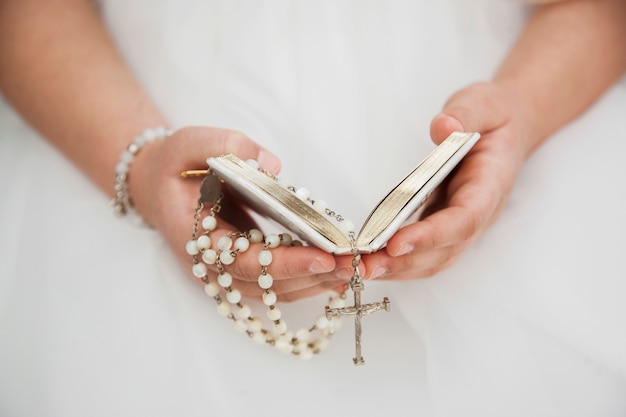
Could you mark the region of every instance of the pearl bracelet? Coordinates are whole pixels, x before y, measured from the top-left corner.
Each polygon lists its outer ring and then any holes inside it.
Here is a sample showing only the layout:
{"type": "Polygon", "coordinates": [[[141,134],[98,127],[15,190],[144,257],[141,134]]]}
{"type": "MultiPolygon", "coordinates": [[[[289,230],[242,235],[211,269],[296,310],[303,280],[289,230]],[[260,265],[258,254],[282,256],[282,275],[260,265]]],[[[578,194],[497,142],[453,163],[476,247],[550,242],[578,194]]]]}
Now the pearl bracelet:
{"type": "Polygon", "coordinates": [[[172,134],[174,130],[161,127],[150,129],[146,129],[140,135],[136,136],[131,144],[121,153],[119,161],[115,168],[115,183],[114,188],[115,192],[115,196],[111,203],[115,214],[119,216],[124,216],[134,212],[132,201],[130,197],[129,190],[128,178],[130,166],[138,152],[143,146],[156,140],[164,139],[172,134]]]}

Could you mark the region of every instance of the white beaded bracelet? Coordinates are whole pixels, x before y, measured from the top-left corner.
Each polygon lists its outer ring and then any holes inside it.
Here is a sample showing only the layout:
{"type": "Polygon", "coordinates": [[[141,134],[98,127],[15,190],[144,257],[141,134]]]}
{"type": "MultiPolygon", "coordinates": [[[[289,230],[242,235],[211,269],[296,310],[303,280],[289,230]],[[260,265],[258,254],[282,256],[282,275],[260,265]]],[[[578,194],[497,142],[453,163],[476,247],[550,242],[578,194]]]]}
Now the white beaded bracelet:
{"type": "Polygon", "coordinates": [[[115,196],[111,203],[115,214],[119,216],[124,216],[130,213],[134,213],[132,201],[130,197],[129,190],[128,177],[130,166],[138,152],[143,146],[156,140],[163,139],[171,135],[174,130],[163,127],[159,127],[151,129],[146,129],[140,135],[136,136],[131,144],[121,153],[119,161],[115,168],[116,175],[114,188],[115,192],[115,196]]]}

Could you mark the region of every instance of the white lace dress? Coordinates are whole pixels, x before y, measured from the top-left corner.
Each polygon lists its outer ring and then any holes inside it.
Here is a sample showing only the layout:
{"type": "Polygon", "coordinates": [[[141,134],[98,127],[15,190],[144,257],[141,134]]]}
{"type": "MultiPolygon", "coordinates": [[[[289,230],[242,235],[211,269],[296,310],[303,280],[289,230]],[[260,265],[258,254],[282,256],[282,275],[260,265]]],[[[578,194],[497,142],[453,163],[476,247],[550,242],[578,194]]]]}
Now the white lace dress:
{"type": "MultiPolygon", "coordinates": [[[[216,313],[214,303],[185,275],[155,231],[136,228],[112,216],[104,195],[5,106],[0,113],[0,266],[0,416],[319,416],[323,415],[510,416],[624,416],[626,412],[626,268],[623,263],[626,207],[623,118],[626,107],[626,85],[622,81],[585,114],[554,136],[527,164],[500,220],[466,252],[457,264],[428,281],[367,283],[366,300],[390,296],[393,311],[364,318],[363,350],[366,366],[353,367],[353,324],[347,319],[328,350],[308,362],[282,356],[269,347],[254,345],[216,313]]],[[[488,79],[519,32],[528,9],[514,2],[466,0],[410,1],[297,1],[105,0],[101,5],[103,17],[133,70],[175,127],[199,124],[239,129],[277,154],[283,160],[283,173],[359,224],[384,192],[433,148],[428,136],[430,120],[453,91],[474,81],[488,79]]],[[[323,311],[323,297],[282,306],[290,323],[308,324],[323,311]]]]}

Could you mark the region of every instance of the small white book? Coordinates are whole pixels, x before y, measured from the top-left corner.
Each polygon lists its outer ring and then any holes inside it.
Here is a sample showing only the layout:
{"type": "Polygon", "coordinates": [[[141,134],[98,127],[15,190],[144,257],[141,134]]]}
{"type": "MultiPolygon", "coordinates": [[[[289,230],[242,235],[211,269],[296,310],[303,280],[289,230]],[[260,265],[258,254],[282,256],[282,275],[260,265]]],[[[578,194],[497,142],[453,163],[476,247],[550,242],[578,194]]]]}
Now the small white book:
{"type": "Polygon", "coordinates": [[[206,159],[210,169],[227,185],[230,192],[236,197],[259,213],[268,216],[299,236],[299,238],[330,253],[339,255],[350,254],[355,249],[364,254],[374,252],[384,247],[386,243],[414,212],[420,208],[434,189],[441,183],[481,137],[479,133],[454,132],[438,146],[382,199],[371,212],[358,233],[351,234],[343,231],[336,219],[321,210],[316,210],[311,202],[299,197],[292,191],[278,183],[275,179],[249,165],[232,154],[206,159]]]}

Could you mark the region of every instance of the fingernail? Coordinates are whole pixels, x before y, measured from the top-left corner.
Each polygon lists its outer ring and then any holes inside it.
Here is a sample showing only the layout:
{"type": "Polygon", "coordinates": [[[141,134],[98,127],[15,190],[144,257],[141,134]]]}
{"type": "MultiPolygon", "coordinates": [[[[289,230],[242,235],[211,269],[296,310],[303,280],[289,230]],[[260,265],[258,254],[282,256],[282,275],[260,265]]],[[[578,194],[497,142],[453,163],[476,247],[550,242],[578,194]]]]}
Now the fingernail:
{"type": "Polygon", "coordinates": [[[332,270],[334,266],[324,262],[318,258],[317,257],[309,266],[309,272],[316,274],[329,272],[332,271],[332,270]]]}
{"type": "Polygon", "coordinates": [[[341,268],[336,271],[336,276],[340,279],[344,280],[348,280],[352,278],[354,272],[352,268],[341,268]]]}
{"type": "Polygon", "coordinates": [[[372,280],[376,279],[383,276],[388,272],[387,268],[380,266],[374,269],[370,278],[372,280]]]}
{"type": "Polygon", "coordinates": [[[396,256],[396,257],[404,255],[410,252],[414,249],[413,245],[407,243],[403,243],[400,247],[399,249],[394,256],[396,256]]]}
{"type": "Polygon", "coordinates": [[[261,168],[262,168],[272,173],[277,173],[280,169],[281,164],[279,159],[273,154],[261,148],[257,157],[257,160],[261,168]]]}

